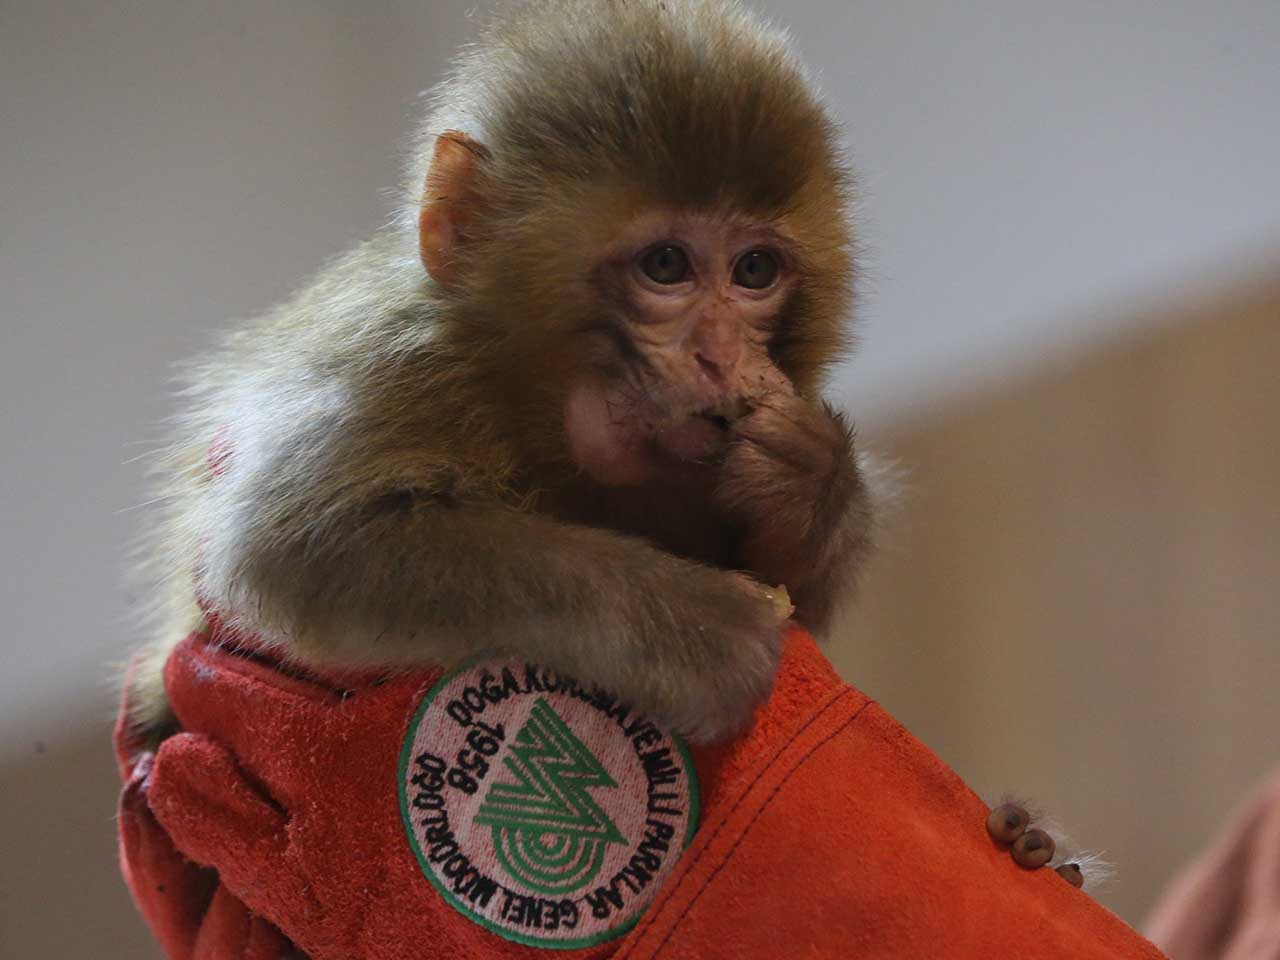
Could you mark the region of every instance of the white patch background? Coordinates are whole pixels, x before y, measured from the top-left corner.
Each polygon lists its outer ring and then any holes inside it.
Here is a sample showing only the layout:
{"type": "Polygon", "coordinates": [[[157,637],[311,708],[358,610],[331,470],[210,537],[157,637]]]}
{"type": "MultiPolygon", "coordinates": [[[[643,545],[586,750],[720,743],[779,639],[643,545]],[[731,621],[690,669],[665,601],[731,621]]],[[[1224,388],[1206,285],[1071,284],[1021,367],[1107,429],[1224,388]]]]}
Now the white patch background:
{"type": "MultiPolygon", "coordinates": [[[[534,692],[514,694],[473,714],[473,720],[492,726],[503,725],[505,737],[476,791],[469,794],[447,782],[443,790],[450,829],[472,865],[510,891],[535,898],[546,896],[520,882],[500,865],[494,850],[490,826],[472,824],[493,782],[516,782],[503,760],[539,698],[544,699],[617,783],[617,788],[589,788],[589,792],[626,839],[626,844],[608,844],[602,866],[589,884],[569,896],[579,904],[579,919],[574,929],[534,930],[501,919],[503,895],[496,895],[483,910],[470,907],[463,898],[453,904],[463,912],[484,919],[494,932],[519,934],[521,941],[555,945],[547,941],[567,941],[565,947],[621,934],[635,922],[678,861],[697,817],[697,777],[684,746],[673,736],[658,729],[662,740],[643,746],[644,751],[669,748],[672,762],[682,772],[676,783],[660,787],[663,793],[676,793],[680,799],[663,803],[684,809],[683,818],[662,817],[676,829],[653,880],[639,893],[622,887],[625,905],[606,919],[596,919],[583,897],[608,883],[630,862],[647,830],[649,787],[644,767],[623,727],[643,719],[630,714],[622,725],[595,706],[567,692],[534,692]]],[[[459,751],[474,751],[466,736],[477,727],[461,725],[447,710],[451,701],[460,700],[466,686],[480,688],[479,678],[487,671],[499,686],[505,667],[524,685],[525,661],[476,664],[441,682],[423,697],[430,703],[420,710],[401,785],[409,801],[421,790],[410,781],[419,770],[414,761],[422,753],[434,754],[455,770],[459,751]]],[[[405,808],[422,861],[430,847],[421,824],[425,812],[408,803],[405,808]]],[[[425,863],[437,883],[446,890],[450,882],[440,873],[440,864],[425,863]]]]}

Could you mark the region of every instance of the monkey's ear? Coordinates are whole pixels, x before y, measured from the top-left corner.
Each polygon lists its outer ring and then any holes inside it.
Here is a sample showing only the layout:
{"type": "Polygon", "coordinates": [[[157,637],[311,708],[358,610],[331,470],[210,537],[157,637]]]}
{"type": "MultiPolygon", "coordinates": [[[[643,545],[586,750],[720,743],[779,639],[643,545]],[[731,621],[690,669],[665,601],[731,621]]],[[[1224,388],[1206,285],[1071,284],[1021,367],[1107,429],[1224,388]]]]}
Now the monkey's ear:
{"type": "Polygon", "coordinates": [[[490,154],[481,143],[458,131],[447,131],[437,138],[431,163],[427,172],[419,218],[419,251],[422,262],[429,275],[446,290],[457,282],[457,248],[465,238],[466,228],[479,200],[475,182],[478,169],[490,154]]]}

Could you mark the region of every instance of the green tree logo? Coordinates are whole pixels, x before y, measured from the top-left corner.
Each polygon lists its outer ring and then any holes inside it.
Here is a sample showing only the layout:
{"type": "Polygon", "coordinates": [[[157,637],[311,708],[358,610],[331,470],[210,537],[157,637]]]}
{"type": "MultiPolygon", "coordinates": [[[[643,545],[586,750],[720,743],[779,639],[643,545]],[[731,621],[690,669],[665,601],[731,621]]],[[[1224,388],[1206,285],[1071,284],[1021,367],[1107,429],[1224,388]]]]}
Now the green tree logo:
{"type": "Polygon", "coordinates": [[[537,698],[529,718],[516,735],[503,762],[517,782],[492,782],[473,822],[491,827],[495,852],[504,869],[534,891],[547,895],[563,896],[588,884],[599,873],[608,843],[625,844],[626,839],[588,791],[590,787],[617,789],[617,783],[544,698],[537,698]]]}

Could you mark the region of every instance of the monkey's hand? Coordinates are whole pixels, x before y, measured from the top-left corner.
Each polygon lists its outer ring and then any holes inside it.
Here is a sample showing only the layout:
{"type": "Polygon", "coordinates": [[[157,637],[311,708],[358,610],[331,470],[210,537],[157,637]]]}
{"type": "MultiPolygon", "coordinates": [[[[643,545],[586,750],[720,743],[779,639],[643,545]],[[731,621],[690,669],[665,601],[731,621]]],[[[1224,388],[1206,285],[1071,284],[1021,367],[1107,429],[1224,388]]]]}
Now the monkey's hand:
{"type": "MultiPolygon", "coordinates": [[[[681,612],[666,637],[651,637],[642,642],[649,652],[648,662],[614,677],[606,677],[627,663],[619,657],[614,667],[606,668],[599,681],[697,743],[720,742],[749,728],[755,709],[766,700],[772,688],[785,625],[794,610],[785,589],[759,583],[746,576],[698,566],[698,576],[665,597],[655,597],[658,606],[681,612]]],[[[615,659],[629,647],[628,643],[602,652],[615,659]]]]}
{"type": "Polygon", "coordinates": [[[766,582],[787,585],[796,601],[800,619],[815,628],[829,615],[833,583],[844,565],[867,546],[871,512],[866,489],[855,458],[852,431],[841,415],[825,403],[813,404],[788,389],[776,389],[756,400],[750,412],[732,425],[730,442],[714,494],[719,504],[744,525],[739,559],[745,568],[766,582]]]}

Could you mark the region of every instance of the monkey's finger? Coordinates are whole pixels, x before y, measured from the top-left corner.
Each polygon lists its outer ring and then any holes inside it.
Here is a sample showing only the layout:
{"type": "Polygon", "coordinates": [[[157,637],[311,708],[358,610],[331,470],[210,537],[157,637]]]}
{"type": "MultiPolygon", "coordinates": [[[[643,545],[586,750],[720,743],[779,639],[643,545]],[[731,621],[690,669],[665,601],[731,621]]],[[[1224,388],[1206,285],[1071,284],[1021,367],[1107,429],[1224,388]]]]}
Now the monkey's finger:
{"type": "Polygon", "coordinates": [[[230,752],[209,738],[181,732],[160,746],[150,776],[146,800],[156,820],[182,854],[195,863],[216,869],[222,883],[239,897],[269,887],[275,896],[285,896],[296,884],[286,865],[288,816],[250,782],[230,752]]]}
{"type": "Polygon", "coordinates": [[[784,451],[792,448],[801,449],[815,445],[815,439],[826,430],[826,425],[820,422],[818,410],[798,400],[786,405],[760,405],[749,415],[734,422],[731,427],[735,437],[770,448],[777,447],[784,451]]]}
{"type": "Polygon", "coordinates": [[[731,444],[724,462],[729,463],[736,458],[740,461],[751,459],[767,463],[775,474],[780,467],[787,474],[804,475],[813,471],[812,448],[789,437],[774,432],[757,430],[737,432],[731,444]]]}
{"type": "Polygon", "coordinates": [[[766,598],[770,600],[780,623],[788,619],[795,613],[795,607],[791,600],[789,593],[785,585],[780,584],[776,586],[766,586],[764,591],[766,598]]]}
{"type": "Polygon", "coordinates": [[[842,457],[852,446],[852,434],[840,416],[827,408],[798,401],[784,409],[763,408],[734,425],[734,438],[766,451],[771,458],[801,472],[809,472],[831,464],[833,457],[842,457]]]}
{"type": "Polygon", "coordinates": [[[792,617],[795,611],[789,592],[785,585],[771,585],[760,581],[745,572],[733,574],[751,599],[767,603],[777,623],[781,624],[792,617]]]}

